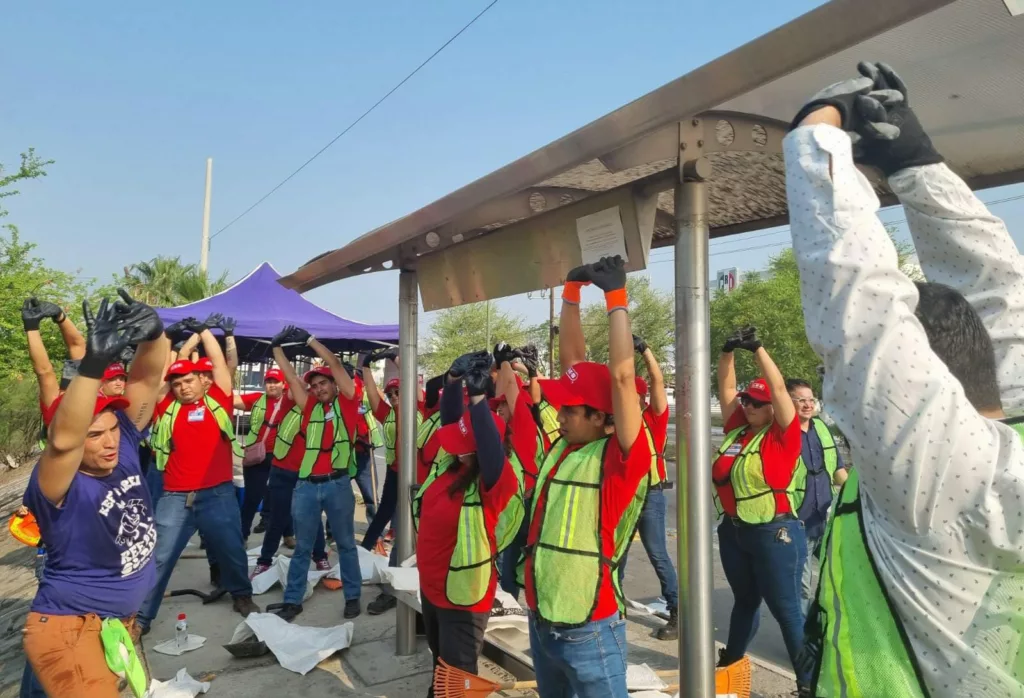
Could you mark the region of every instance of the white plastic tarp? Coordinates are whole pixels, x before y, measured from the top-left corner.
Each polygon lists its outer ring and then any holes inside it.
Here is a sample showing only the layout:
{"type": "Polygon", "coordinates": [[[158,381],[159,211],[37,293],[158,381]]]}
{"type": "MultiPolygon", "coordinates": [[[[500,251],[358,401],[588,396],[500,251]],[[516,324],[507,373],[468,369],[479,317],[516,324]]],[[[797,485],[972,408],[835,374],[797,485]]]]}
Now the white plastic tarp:
{"type": "Polygon", "coordinates": [[[237,626],[229,644],[243,642],[254,635],[269,648],[283,668],[304,675],[310,671],[318,664],[338,651],[350,647],[355,625],[351,622],[325,628],[302,626],[287,622],[275,614],[263,613],[253,613],[237,626]]]}

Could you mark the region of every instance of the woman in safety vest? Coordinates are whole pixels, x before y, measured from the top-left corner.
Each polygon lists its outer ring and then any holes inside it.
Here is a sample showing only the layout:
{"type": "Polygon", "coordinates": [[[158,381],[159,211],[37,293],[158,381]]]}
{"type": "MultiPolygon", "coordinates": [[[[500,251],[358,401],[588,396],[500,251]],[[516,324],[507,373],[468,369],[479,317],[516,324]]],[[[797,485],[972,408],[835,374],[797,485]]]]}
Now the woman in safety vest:
{"type": "MultiPolygon", "coordinates": [[[[727,666],[741,659],[757,630],[762,598],[778,622],[793,666],[802,647],[804,617],[801,601],[801,576],[807,553],[804,526],[796,516],[795,473],[802,448],[801,432],[794,404],[786,390],[784,378],[756,336],[756,328],[746,327],[732,334],[725,343],[718,365],[719,400],[721,405],[725,437],[712,467],[716,506],[724,516],[718,530],[721,562],[734,596],[727,647],[720,651],[719,666],[727,666]],[[752,352],[762,377],[751,381],[745,391],[737,393],[734,352],[737,348],[752,352]]],[[[810,676],[797,669],[798,686],[805,686],[810,676]]]]}
{"type": "Polygon", "coordinates": [[[471,406],[455,423],[441,427],[437,434],[443,452],[434,462],[429,475],[413,501],[415,519],[429,521],[429,525],[418,526],[417,555],[423,616],[428,643],[436,663],[440,661],[475,674],[499,578],[495,565],[499,550],[496,532],[502,513],[519,490],[519,482],[503,448],[504,422],[490,411],[486,398],[491,379],[485,371],[475,370],[466,374],[464,380],[470,396],[471,406]]]}

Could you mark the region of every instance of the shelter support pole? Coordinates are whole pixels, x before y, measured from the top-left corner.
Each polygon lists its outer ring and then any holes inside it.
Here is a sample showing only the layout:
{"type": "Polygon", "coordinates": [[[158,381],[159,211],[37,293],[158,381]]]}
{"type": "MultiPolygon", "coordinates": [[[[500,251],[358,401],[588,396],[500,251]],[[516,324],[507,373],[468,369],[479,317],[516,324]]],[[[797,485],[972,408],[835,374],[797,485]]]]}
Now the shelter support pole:
{"type": "Polygon", "coordinates": [[[680,620],[679,653],[682,695],[698,697],[714,696],[714,647],[712,609],[712,544],[710,406],[710,347],[708,245],[709,239],[707,177],[710,168],[705,158],[680,166],[680,177],[675,187],[676,240],[675,245],[675,317],[676,321],[675,370],[677,493],[680,620]]]}
{"type": "MultiPolygon", "coordinates": [[[[417,423],[416,416],[418,391],[417,366],[418,303],[417,276],[416,271],[404,270],[400,272],[399,306],[400,398],[399,471],[396,542],[399,562],[406,560],[414,553],[414,530],[411,513],[411,489],[415,482],[417,423]]],[[[404,603],[398,603],[396,611],[396,656],[407,656],[416,652],[415,610],[404,603]]]]}

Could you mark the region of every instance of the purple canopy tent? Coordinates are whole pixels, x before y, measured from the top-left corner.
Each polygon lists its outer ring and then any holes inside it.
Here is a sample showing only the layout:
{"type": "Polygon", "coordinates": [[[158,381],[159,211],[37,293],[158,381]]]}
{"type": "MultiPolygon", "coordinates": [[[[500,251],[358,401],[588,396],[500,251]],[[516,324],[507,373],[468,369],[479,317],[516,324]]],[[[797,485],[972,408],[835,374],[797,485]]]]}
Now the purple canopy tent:
{"type": "Polygon", "coordinates": [[[297,292],[281,286],[277,281],[282,277],[269,263],[264,262],[249,274],[226,290],[203,300],[172,308],[160,308],[157,312],[166,325],[191,316],[202,320],[214,312],[235,318],[237,324],[236,333],[240,360],[248,362],[260,362],[270,356],[269,340],[285,326],[291,324],[307,330],[334,352],[351,352],[378,348],[383,344],[398,344],[398,325],[369,325],[352,321],[334,314],[309,301],[297,292]]]}

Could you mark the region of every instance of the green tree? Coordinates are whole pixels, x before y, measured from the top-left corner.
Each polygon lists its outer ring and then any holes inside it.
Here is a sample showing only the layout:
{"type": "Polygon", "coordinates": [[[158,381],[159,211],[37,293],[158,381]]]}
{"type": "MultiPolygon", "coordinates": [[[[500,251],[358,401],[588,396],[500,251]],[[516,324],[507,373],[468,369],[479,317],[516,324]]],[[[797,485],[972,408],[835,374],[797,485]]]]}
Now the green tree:
{"type": "MultiPolygon", "coordinates": [[[[807,340],[800,291],[799,273],[793,249],[787,248],[770,259],[766,274],[753,273],[745,277],[742,283],[732,292],[717,291],[710,305],[712,391],[717,390],[717,363],[720,350],[729,334],[746,324],[756,326],[765,348],[786,377],[802,378],[812,383],[816,392],[820,394],[821,387],[817,369],[821,362],[807,340]]],[[[737,383],[741,386],[758,376],[757,368],[748,352],[736,352],[737,383]]],[[[910,278],[921,279],[920,271],[906,263],[913,251],[910,245],[897,242],[896,247],[901,268],[910,278]]]]}
{"type": "Polygon", "coordinates": [[[123,275],[114,279],[112,287],[123,287],[137,299],[157,307],[171,307],[201,300],[224,290],[228,287],[228,275],[226,271],[217,278],[213,278],[198,268],[197,264],[187,264],[182,262],[180,257],[159,256],[150,260],[136,263],[126,267],[123,275]]]}
{"type": "MultiPolygon", "coordinates": [[[[9,174],[5,174],[5,166],[0,162],[0,200],[20,194],[20,190],[11,188],[21,181],[29,180],[46,176],[46,167],[54,163],[53,160],[43,160],[36,155],[34,148],[29,148],[27,152],[22,153],[20,157],[20,166],[18,170],[9,174]]],[[[5,217],[9,212],[0,204],[0,218],[5,217]]]]}
{"type": "MultiPolygon", "coordinates": [[[[674,299],[670,293],[654,288],[648,276],[634,275],[627,278],[627,291],[630,303],[629,312],[633,332],[647,343],[665,372],[672,373],[668,360],[672,354],[675,340],[674,311],[674,299]]],[[[592,361],[604,363],[608,361],[608,320],[604,302],[585,305],[581,311],[582,323],[587,346],[587,358],[592,361]]],[[[636,356],[636,369],[639,375],[643,375],[643,361],[636,356]]]]}
{"type": "Polygon", "coordinates": [[[501,310],[494,303],[490,303],[490,338],[491,346],[487,346],[487,303],[476,303],[439,311],[431,324],[430,335],[426,342],[426,351],[421,351],[419,359],[421,365],[429,376],[437,375],[447,370],[456,357],[468,352],[485,349],[490,351],[497,342],[506,341],[514,345],[524,344],[529,340],[530,332],[521,317],[501,310]]]}

